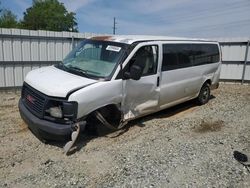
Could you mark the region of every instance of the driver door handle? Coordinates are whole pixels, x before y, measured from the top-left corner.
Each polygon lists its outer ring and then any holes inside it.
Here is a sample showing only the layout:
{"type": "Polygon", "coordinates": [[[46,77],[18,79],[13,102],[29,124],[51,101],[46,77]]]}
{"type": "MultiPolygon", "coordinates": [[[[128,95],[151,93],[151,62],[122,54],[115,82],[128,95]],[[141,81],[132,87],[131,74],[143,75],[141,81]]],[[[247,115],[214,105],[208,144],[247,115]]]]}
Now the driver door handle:
{"type": "Polygon", "coordinates": [[[159,87],[160,79],[158,75],[157,80],[157,87],[159,87]]]}

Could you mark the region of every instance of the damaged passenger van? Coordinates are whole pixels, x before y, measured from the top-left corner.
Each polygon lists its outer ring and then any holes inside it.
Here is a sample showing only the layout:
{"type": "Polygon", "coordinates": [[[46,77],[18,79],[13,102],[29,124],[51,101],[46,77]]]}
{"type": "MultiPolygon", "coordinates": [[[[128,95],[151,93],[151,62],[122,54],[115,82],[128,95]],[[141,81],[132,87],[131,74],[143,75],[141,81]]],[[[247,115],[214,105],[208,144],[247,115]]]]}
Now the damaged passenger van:
{"type": "Polygon", "coordinates": [[[70,135],[74,140],[81,130],[89,126],[94,129],[119,129],[125,125],[128,121],[178,104],[196,98],[199,104],[204,104],[208,102],[211,89],[218,88],[221,64],[220,48],[218,42],[206,40],[155,36],[100,36],[83,40],[76,48],[71,51],[61,63],[55,65],[34,70],[28,73],[23,84],[21,98],[19,102],[19,107],[21,116],[28,125],[32,132],[38,137],[45,140],[61,140],[70,139],[70,135]]]}

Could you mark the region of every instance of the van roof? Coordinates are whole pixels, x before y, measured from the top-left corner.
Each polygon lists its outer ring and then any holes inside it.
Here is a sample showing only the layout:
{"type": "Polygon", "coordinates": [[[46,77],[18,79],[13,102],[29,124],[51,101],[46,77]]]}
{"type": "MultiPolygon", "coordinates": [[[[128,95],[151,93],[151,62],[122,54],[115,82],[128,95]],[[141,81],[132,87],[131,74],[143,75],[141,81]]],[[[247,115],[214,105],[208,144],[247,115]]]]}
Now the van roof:
{"type": "Polygon", "coordinates": [[[117,42],[129,44],[131,44],[135,42],[146,41],[195,41],[212,42],[216,42],[218,41],[214,41],[206,39],[188,38],[174,37],[164,36],[160,36],[142,35],[106,35],[102,36],[96,36],[91,38],[91,39],[96,40],[100,40],[117,42]]]}

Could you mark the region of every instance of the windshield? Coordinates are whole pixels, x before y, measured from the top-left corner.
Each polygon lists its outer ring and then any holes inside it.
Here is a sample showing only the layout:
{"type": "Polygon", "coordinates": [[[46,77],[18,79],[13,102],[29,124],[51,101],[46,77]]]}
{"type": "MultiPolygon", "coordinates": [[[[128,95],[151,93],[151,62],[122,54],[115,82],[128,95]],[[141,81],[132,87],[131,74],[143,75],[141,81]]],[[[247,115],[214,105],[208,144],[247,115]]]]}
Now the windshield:
{"type": "Polygon", "coordinates": [[[64,67],[68,70],[72,70],[75,72],[82,73],[81,75],[88,77],[106,78],[110,76],[118,63],[121,59],[125,51],[125,45],[127,44],[105,41],[89,40],[87,39],[79,43],[77,47],[70,52],[63,61],[64,67]]]}

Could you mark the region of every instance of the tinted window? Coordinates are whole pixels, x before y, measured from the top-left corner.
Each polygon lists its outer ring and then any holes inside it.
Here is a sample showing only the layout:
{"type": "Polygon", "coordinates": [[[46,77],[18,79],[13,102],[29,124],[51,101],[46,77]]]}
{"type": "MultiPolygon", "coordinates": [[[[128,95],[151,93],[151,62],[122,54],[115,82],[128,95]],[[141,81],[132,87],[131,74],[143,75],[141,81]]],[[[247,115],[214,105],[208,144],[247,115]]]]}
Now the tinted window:
{"type": "Polygon", "coordinates": [[[193,50],[194,60],[193,64],[196,65],[200,65],[212,63],[219,62],[219,54],[218,45],[214,44],[194,44],[192,45],[193,50]]]}
{"type": "Polygon", "coordinates": [[[214,63],[219,61],[219,53],[218,46],[215,44],[164,44],[163,47],[163,54],[162,71],[171,70],[175,69],[188,67],[197,65],[201,65],[210,63],[214,63]]]}
{"type": "Polygon", "coordinates": [[[162,70],[170,70],[192,66],[192,62],[193,60],[191,44],[166,44],[164,45],[163,46],[163,59],[162,70]]]}

